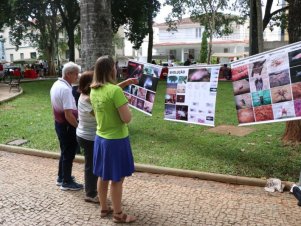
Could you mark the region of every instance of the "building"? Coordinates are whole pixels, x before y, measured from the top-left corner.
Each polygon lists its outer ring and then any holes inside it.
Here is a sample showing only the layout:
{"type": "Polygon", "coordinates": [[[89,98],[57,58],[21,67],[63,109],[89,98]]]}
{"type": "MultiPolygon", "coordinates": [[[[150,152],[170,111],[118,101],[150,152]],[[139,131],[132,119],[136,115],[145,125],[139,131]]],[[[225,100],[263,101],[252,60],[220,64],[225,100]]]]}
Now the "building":
{"type": "MultiPolygon", "coordinates": [[[[193,22],[188,18],[184,18],[177,26],[177,31],[168,31],[168,26],[164,23],[154,24],[153,59],[159,59],[163,62],[169,60],[177,62],[184,62],[190,55],[195,61],[199,61],[202,35],[205,28],[198,23],[193,22]]],[[[249,31],[248,22],[242,25],[232,23],[233,33],[227,36],[218,37],[214,37],[212,41],[212,56],[218,59],[218,63],[225,63],[245,57],[249,55],[249,31]]],[[[115,44],[115,56],[121,66],[126,66],[128,58],[132,58],[146,63],[148,48],[148,37],[145,38],[139,50],[134,50],[131,43],[126,39],[123,26],[118,32],[115,38],[116,42],[123,43],[120,45],[115,44]]],[[[39,56],[37,49],[28,42],[24,41],[18,50],[9,42],[9,30],[7,27],[4,31],[3,36],[6,41],[0,45],[0,58],[10,62],[17,60],[30,59],[37,59],[39,56]]],[[[284,45],[288,43],[280,29],[276,27],[273,31],[266,29],[264,33],[264,50],[270,50],[284,45]]],[[[64,32],[59,35],[59,43],[65,44],[62,47],[58,46],[58,60],[63,63],[68,61],[68,48],[66,44],[67,35],[64,32]]],[[[80,47],[75,47],[75,56],[76,62],[80,62],[80,47]]]]}
{"type": "MultiPolygon", "coordinates": [[[[156,55],[161,55],[165,56],[170,60],[184,62],[189,56],[197,61],[200,57],[200,53],[202,37],[205,28],[198,23],[190,21],[190,18],[184,18],[181,22],[177,24],[177,31],[168,31],[168,26],[164,23],[153,25],[157,30],[157,35],[158,37],[156,41],[154,39],[154,48],[156,55]]],[[[217,37],[213,37],[212,44],[212,56],[217,58],[220,63],[228,62],[234,60],[248,56],[249,48],[249,41],[248,24],[240,25],[232,23],[233,33],[227,36],[217,37]]]]}

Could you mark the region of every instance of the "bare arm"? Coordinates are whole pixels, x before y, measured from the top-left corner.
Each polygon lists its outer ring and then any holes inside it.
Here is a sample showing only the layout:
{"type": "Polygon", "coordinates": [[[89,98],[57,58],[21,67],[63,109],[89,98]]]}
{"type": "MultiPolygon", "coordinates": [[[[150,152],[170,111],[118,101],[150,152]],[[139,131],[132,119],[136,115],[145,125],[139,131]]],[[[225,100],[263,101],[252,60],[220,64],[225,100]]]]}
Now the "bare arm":
{"type": "Polygon", "coordinates": [[[74,127],[77,128],[78,124],[77,120],[73,114],[71,109],[68,109],[64,110],[65,117],[68,122],[74,127]]]}
{"type": "Polygon", "coordinates": [[[125,87],[132,84],[138,84],[138,79],[136,78],[131,78],[127,79],[117,84],[119,86],[123,89],[125,87]]]}
{"type": "Polygon", "coordinates": [[[132,115],[131,117],[131,112],[129,108],[127,103],[118,108],[119,115],[121,119],[124,123],[129,123],[131,121],[132,115]]]}

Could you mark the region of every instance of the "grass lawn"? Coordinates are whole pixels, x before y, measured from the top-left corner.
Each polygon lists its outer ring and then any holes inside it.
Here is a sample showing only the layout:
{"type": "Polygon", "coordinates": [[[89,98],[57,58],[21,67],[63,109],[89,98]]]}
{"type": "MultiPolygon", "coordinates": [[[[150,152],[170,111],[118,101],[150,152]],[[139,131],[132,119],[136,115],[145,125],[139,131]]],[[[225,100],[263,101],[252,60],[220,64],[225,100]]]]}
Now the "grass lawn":
{"type": "MultiPolygon", "coordinates": [[[[152,117],[146,115],[133,109],[133,119],[129,126],[130,130],[130,135],[135,162],[153,165],[225,174],[263,178],[275,177],[285,180],[294,181],[298,180],[301,164],[301,151],[299,147],[292,147],[284,146],[281,142],[281,137],[284,131],[285,123],[274,123],[248,126],[255,129],[255,131],[243,137],[211,133],[207,131],[210,127],[167,121],[163,120],[164,106],[165,81],[159,83],[152,117]]],[[[23,146],[42,150],[58,152],[59,147],[55,132],[50,103],[49,91],[53,81],[39,81],[28,83],[21,83],[24,94],[13,100],[0,105],[0,124],[1,130],[0,143],[5,143],[17,138],[23,138],[30,141],[23,146]]],[[[228,82],[220,82],[218,89],[215,125],[238,125],[232,91],[232,84],[228,82]]]]}

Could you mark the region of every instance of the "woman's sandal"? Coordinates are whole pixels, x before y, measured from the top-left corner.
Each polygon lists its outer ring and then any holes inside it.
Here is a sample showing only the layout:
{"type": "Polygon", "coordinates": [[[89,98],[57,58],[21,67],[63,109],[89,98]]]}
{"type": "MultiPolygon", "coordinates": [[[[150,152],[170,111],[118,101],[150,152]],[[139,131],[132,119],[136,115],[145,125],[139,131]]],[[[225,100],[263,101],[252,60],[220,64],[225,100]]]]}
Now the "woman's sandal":
{"type": "Polygon", "coordinates": [[[110,207],[109,206],[107,210],[101,210],[101,218],[103,218],[107,216],[109,214],[113,213],[113,209],[110,207]]]}
{"type": "Polygon", "coordinates": [[[119,213],[114,213],[113,218],[113,222],[116,223],[131,223],[135,221],[136,221],[136,217],[131,215],[129,215],[125,214],[121,212],[119,213]]]}

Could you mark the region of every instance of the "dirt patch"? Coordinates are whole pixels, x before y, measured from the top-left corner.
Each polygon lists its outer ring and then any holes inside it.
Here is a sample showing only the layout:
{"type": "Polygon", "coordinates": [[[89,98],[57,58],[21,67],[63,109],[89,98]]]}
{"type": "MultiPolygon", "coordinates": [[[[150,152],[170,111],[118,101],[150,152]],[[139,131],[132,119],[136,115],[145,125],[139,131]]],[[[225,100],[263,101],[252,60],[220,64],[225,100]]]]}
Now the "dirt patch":
{"type": "Polygon", "coordinates": [[[3,110],[1,109],[6,110],[11,110],[16,108],[14,106],[4,105],[0,105],[0,109],[3,110]]]}
{"type": "Polygon", "coordinates": [[[241,136],[239,137],[245,136],[249,134],[254,131],[256,130],[252,128],[241,127],[229,125],[221,125],[207,130],[210,132],[212,132],[220,134],[229,134],[227,135],[241,136]]]}

